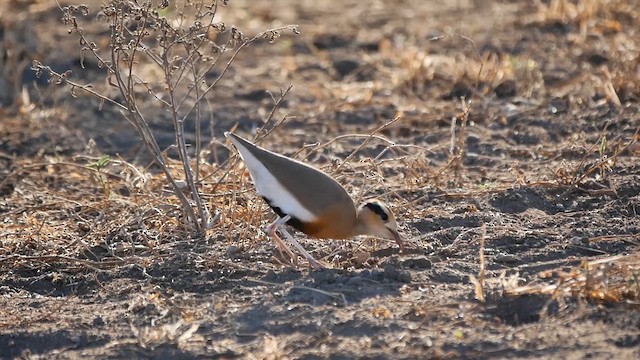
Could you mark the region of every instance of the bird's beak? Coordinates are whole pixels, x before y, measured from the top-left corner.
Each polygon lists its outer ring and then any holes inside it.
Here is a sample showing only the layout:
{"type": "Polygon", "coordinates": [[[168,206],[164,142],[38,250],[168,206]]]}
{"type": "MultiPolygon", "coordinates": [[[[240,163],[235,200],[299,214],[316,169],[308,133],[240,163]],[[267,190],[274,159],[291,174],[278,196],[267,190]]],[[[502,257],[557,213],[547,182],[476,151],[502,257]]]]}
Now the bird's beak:
{"type": "Polygon", "coordinates": [[[404,252],[404,244],[400,235],[397,230],[387,228],[388,230],[391,234],[393,238],[399,246],[400,248],[400,252],[404,252]]]}

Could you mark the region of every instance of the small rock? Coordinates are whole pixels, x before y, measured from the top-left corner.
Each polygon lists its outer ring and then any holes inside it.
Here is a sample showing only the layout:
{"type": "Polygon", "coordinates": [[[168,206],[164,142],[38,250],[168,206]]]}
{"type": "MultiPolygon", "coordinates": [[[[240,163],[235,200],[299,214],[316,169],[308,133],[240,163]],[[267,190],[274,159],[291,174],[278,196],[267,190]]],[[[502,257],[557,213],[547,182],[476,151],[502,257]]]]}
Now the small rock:
{"type": "Polygon", "coordinates": [[[316,36],[313,40],[313,44],[316,48],[320,50],[340,48],[345,47],[349,45],[351,41],[347,38],[339,35],[333,34],[321,34],[316,36]]]}
{"type": "Polygon", "coordinates": [[[341,79],[356,70],[360,65],[358,61],[351,59],[340,59],[342,60],[337,60],[333,62],[333,67],[339,75],[341,79]]]}
{"type": "Polygon", "coordinates": [[[406,272],[402,272],[396,269],[394,265],[389,265],[384,266],[384,277],[389,280],[401,282],[406,283],[410,283],[411,281],[411,276],[410,274],[406,272]]]}
{"type": "Polygon", "coordinates": [[[421,256],[422,257],[417,257],[408,259],[403,261],[402,263],[402,267],[406,268],[419,269],[429,269],[433,266],[431,262],[428,258],[421,256]]]}
{"type": "Polygon", "coordinates": [[[494,90],[494,92],[498,98],[506,98],[515,96],[517,93],[517,89],[516,82],[512,80],[506,80],[498,85],[494,90]]]}
{"type": "Polygon", "coordinates": [[[104,326],[106,324],[101,316],[96,316],[93,321],[93,326],[97,326],[96,327],[100,326],[104,326]]]}
{"type": "Polygon", "coordinates": [[[278,279],[278,275],[272,270],[268,270],[266,274],[262,277],[262,280],[266,281],[270,281],[272,282],[277,280],[278,279]]]}
{"type": "Polygon", "coordinates": [[[369,252],[365,251],[356,251],[353,255],[353,259],[354,261],[357,266],[361,266],[367,261],[371,258],[371,254],[369,252]]]}
{"type": "Polygon", "coordinates": [[[600,66],[605,64],[610,61],[606,54],[595,53],[588,55],[586,60],[591,64],[595,66],[600,66]]]}
{"type": "Polygon", "coordinates": [[[237,98],[245,99],[251,101],[260,101],[264,99],[269,99],[270,97],[269,93],[264,89],[254,89],[249,91],[241,92],[236,92],[236,94],[235,94],[237,98]]]}
{"type": "Polygon", "coordinates": [[[442,100],[456,100],[462,98],[469,98],[473,93],[470,87],[466,84],[462,82],[456,82],[450,91],[442,96],[442,100]]]}
{"type": "Polygon", "coordinates": [[[504,263],[514,263],[518,261],[518,259],[515,255],[511,254],[497,254],[495,258],[495,262],[504,263]]]}
{"type": "Polygon", "coordinates": [[[588,241],[588,240],[578,236],[575,236],[570,239],[570,243],[574,245],[583,245],[587,243],[588,241]]]}
{"type": "Polygon", "coordinates": [[[239,247],[234,245],[231,245],[227,247],[225,253],[226,251],[227,256],[232,256],[238,253],[239,249],[239,247]]]}

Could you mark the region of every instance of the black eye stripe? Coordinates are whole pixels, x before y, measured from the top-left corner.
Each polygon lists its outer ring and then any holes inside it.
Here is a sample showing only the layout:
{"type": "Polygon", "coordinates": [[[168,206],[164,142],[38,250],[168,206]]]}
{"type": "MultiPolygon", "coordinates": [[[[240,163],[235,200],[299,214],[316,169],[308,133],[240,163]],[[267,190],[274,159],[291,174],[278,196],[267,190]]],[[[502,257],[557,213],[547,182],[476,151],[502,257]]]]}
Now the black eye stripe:
{"type": "Polygon", "coordinates": [[[387,221],[389,217],[388,215],[382,208],[378,203],[369,202],[364,205],[376,214],[380,216],[380,217],[383,221],[387,221]]]}

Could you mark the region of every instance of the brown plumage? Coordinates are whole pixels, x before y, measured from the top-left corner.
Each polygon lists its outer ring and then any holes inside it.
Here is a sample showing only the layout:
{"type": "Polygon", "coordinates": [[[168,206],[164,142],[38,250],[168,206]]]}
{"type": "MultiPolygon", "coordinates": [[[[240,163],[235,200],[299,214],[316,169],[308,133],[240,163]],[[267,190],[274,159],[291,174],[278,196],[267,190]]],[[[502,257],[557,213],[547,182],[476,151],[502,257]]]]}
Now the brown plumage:
{"type": "Polygon", "coordinates": [[[347,191],[334,179],[322,171],[309,165],[259,147],[235,134],[228,132],[224,134],[229,138],[239,151],[259,193],[276,213],[282,218],[291,216],[286,223],[311,236],[321,238],[343,239],[365,234],[394,239],[402,249],[403,244],[397,231],[397,226],[393,215],[384,204],[376,200],[370,200],[357,209],[347,191]]]}

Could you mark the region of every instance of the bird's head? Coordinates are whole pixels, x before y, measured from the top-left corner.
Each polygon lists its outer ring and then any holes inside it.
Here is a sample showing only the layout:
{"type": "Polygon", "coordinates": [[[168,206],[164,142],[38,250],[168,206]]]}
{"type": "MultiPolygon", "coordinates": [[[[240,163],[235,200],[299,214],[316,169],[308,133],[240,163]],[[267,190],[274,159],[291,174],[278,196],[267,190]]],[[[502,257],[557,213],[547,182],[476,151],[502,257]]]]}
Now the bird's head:
{"type": "Polygon", "coordinates": [[[393,239],[400,247],[401,251],[405,248],[397,229],[397,224],[394,215],[384,203],[375,199],[364,202],[358,209],[358,226],[361,234],[375,236],[388,239],[393,239]]]}

